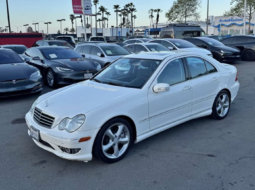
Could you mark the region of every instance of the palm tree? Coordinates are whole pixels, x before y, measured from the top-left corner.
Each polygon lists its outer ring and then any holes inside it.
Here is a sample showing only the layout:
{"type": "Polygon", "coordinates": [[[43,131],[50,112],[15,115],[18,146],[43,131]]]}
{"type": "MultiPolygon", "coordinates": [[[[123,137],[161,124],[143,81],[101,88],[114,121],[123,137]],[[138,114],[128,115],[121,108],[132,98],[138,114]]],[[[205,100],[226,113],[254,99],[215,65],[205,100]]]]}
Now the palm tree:
{"type": "Polygon", "coordinates": [[[103,21],[102,19],[103,22],[107,21],[107,28],[108,26],[108,18],[107,17],[103,17],[103,21]]]}
{"type": "Polygon", "coordinates": [[[112,14],[110,12],[106,12],[107,18],[107,29],[108,27],[109,16],[112,14]]]}
{"type": "Polygon", "coordinates": [[[74,23],[75,16],[72,14],[71,13],[70,18],[72,25],[72,29],[74,29],[73,25],[74,23]]]}
{"type": "Polygon", "coordinates": [[[69,33],[70,31],[73,35],[75,33],[75,29],[73,27],[72,29],[70,29],[69,33]]]}
{"type": "Polygon", "coordinates": [[[114,5],[113,8],[115,10],[116,14],[116,35],[117,37],[118,29],[118,14],[120,7],[119,5],[114,5]]]}
{"type": "Polygon", "coordinates": [[[154,9],[151,9],[147,12],[149,13],[150,25],[151,26],[154,28],[153,19],[154,17],[153,12],[154,14],[154,9]]]}
{"type": "Polygon", "coordinates": [[[137,11],[134,4],[132,2],[128,4],[129,11],[131,14],[131,22],[132,34],[133,36],[133,27],[134,29],[133,24],[133,12],[136,12],[137,11]]]}
{"type": "Polygon", "coordinates": [[[93,4],[95,5],[95,21],[96,33],[96,37],[97,35],[97,4],[99,4],[99,0],[93,0],[93,4]]]}
{"type": "MultiPolygon", "coordinates": [[[[120,19],[120,23],[119,26],[121,29],[121,37],[122,35],[122,14],[119,14],[120,19]]],[[[121,11],[121,13],[122,13],[122,12],[121,11]]]]}
{"type": "Polygon", "coordinates": [[[105,28],[105,23],[103,22],[104,14],[104,13],[108,11],[107,10],[104,6],[100,6],[99,8],[99,12],[103,13],[102,14],[102,28],[105,28]]]}
{"type": "Polygon", "coordinates": [[[64,33],[65,31],[67,35],[69,31],[69,28],[64,28],[64,33]]]}
{"type": "Polygon", "coordinates": [[[137,16],[135,15],[133,15],[134,23],[134,28],[135,26],[135,21],[137,18],[137,16]]]}
{"type": "Polygon", "coordinates": [[[99,22],[99,26],[101,29],[101,24],[102,18],[101,20],[100,18],[96,21],[99,22]]]}
{"type": "Polygon", "coordinates": [[[159,20],[159,13],[163,11],[164,10],[158,9],[156,9],[153,11],[157,13],[156,22],[156,38],[157,36],[157,28],[159,20]]]}

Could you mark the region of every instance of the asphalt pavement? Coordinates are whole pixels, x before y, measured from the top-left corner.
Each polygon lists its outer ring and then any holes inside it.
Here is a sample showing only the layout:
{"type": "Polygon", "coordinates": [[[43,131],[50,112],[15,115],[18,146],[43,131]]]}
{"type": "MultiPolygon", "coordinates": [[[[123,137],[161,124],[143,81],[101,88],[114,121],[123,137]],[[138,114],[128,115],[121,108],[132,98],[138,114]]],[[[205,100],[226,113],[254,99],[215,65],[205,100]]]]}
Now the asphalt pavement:
{"type": "MultiPolygon", "coordinates": [[[[241,86],[239,94],[231,107],[230,113],[226,119],[217,121],[208,117],[197,119],[175,127],[134,145],[124,159],[114,164],[106,164],[96,159],[88,163],[64,160],[36,146],[28,135],[24,117],[28,111],[38,95],[33,95],[4,99],[0,99],[0,125],[1,129],[0,136],[1,141],[0,146],[0,190],[24,190],[29,189],[46,190],[67,190],[86,189],[90,190],[99,189],[106,190],[137,189],[146,190],[150,189],[183,190],[255,190],[255,184],[255,66],[255,62],[240,62],[233,64],[237,67],[241,86]]],[[[43,93],[52,90],[46,87],[43,93]]]]}

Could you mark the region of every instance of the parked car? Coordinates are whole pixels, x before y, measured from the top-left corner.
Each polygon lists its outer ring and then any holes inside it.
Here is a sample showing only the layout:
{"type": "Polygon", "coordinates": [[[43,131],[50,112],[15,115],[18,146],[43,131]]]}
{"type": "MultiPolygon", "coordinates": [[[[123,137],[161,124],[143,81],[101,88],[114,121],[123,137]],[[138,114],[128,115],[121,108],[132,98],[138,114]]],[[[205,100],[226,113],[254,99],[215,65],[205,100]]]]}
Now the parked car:
{"type": "Polygon", "coordinates": [[[150,41],[152,39],[148,38],[139,38],[135,39],[129,39],[124,41],[123,43],[129,44],[138,43],[145,43],[150,41]]]}
{"type": "Polygon", "coordinates": [[[116,39],[112,37],[98,36],[91,36],[89,40],[90,41],[97,41],[101,42],[110,43],[116,42],[116,39]]]}
{"type": "Polygon", "coordinates": [[[114,44],[121,46],[122,47],[123,47],[127,45],[127,44],[122,42],[118,42],[114,44]]]}
{"type": "Polygon", "coordinates": [[[138,39],[143,38],[154,39],[152,37],[148,36],[142,36],[138,35],[136,36],[129,36],[128,39],[138,39]]]}
{"type": "Polygon", "coordinates": [[[91,44],[85,44],[87,43],[77,46],[75,49],[76,52],[81,54],[84,57],[91,59],[91,60],[100,61],[101,66],[104,67],[108,65],[114,61],[126,55],[130,54],[128,51],[118,45],[114,44],[103,43],[91,44]]]}
{"type": "Polygon", "coordinates": [[[138,44],[129,44],[124,47],[125,49],[131,53],[149,52],[165,52],[170,51],[169,49],[157,43],[142,43],[138,44]]]}
{"type": "Polygon", "coordinates": [[[214,39],[220,41],[225,38],[221,37],[223,36],[215,35],[207,35],[202,37],[206,37],[214,39]]]}
{"type": "Polygon", "coordinates": [[[79,54],[69,48],[63,47],[54,47],[51,46],[47,47],[36,47],[28,49],[23,55],[28,59],[27,63],[34,66],[38,68],[42,74],[46,82],[49,87],[55,87],[59,85],[66,85],[82,81],[90,78],[100,70],[101,70],[101,66],[98,62],[86,59],[86,60],[79,54]]]}
{"type": "Polygon", "coordinates": [[[79,42],[75,45],[77,46],[83,44],[89,43],[92,44],[90,43],[94,44],[99,43],[103,43],[105,42],[97,41],[82,41],[84,42],[79,42]]]}
{"type": "Polygon", "coordinates": [[[222,40],[221,42],[227,46],[235,48],[237,48],[240,50],[242,59],[245,61],[254,61],[255,59],[255,36],[233,36],[222,40]]]}
{"type": "Polygon", "coordinates": [[[232,62],[236,60],[239,60],[241,56],[239,50],[235,48],[233,48],[226,46],[222,43],[216,40],[210,38],[204,37],[200,37],[196,38],[188,38],[184,39],[186,40],[201,48],[207,49],[208,50],[212,52],[214,58],[220,62],[232,62]]]}
{"type": "Polygon", "coordinates": [[[74,37],[72,36],[65,35],[63,36],[58,36],[57,35],[56,40],[63,40],[67,42],[72,46],[75,48],[76,43],[74,37]]]}
{"type": "Polygon", "coordinates": [[[28,134],[38,146],[64,159],[80,161],[92,161],[92,154],[107,163],[117,162],[125,156],[133,143],[137,143],[151,136],[189,120],[210,115],[219,120],[223,119],[228,115],[231,104],[236,97],[239,89],[239,83],[237,77],[237,70],[233,65],[221,64],[213,58],[200,53],[178,52],[165,53],[145,53],[128,55],[116,61],[100,72],[91,79],[75,85],[57,90],[41,96],[35,101],[25,118],[28,128],[28,134]],[[122,65],[128,65],[128,72],[121,72],[122,65]]]}
{"type": "Polygon", "coordinates": [[[21,55],[26,51],[27,47],[25,45],[15,44],[10,44],[8,45],[0,45],[0,48],[10,49],[17,53],[17,54],[21,55]]]}
{"type": "Polygon", "coordinates": [[[6,97],[18,95],[29,94],[37,93],[42,91],[43,90],[43,86],[42,77],[38,69],[29,65],[23,61],[19,55],[13,51],[9,49],[0,48],[0,97],[6,97]]]}
{"type": "Polygon", "coordinates": [[[73,46],[72,46],[67,42],[63,40],[38,40],[40,41],[36,41],[32,47],[45,46],[63,46],[67,47],[71,49],[74,49],[73,46]]]}
{"type": "Polygon", "coordinates": [[[209,51],[198,47],[191,43],[186,41],[187,40],[177,39],[159,39],[155,40],[149,41],[149,43],[157,43],[162,45],[170,50],[183,50],[193,52],[200,52],[205,54],[209,56],[212,56],[212,53],[209,51]]]}

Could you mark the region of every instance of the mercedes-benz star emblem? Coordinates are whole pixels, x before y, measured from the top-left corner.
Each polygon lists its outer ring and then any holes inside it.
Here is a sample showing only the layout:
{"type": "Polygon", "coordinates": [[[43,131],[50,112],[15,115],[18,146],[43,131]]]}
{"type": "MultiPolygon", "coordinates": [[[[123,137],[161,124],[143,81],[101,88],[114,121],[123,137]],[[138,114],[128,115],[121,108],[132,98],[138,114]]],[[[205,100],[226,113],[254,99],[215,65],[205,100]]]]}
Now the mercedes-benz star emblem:
{"type": "Polygon", "coordinates": [[[16,84],[16,80],[12,80],[12,83],[15,84],[16,84]]]}

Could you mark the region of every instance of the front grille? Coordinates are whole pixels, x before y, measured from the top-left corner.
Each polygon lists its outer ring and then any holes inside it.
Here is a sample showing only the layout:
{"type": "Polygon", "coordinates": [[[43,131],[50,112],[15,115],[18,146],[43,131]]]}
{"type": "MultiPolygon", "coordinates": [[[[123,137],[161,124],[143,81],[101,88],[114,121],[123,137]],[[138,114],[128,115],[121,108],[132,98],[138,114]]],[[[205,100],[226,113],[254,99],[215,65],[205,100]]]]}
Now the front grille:
{"type": "Polygon", "coordinates": [[[42,112],[43,111],[37,108],[35,108],[34,113],[34,117],[33,117],[36,122],[42,126],[47,128],[51,128],[55,118],[46,114],[42,112]]]}

